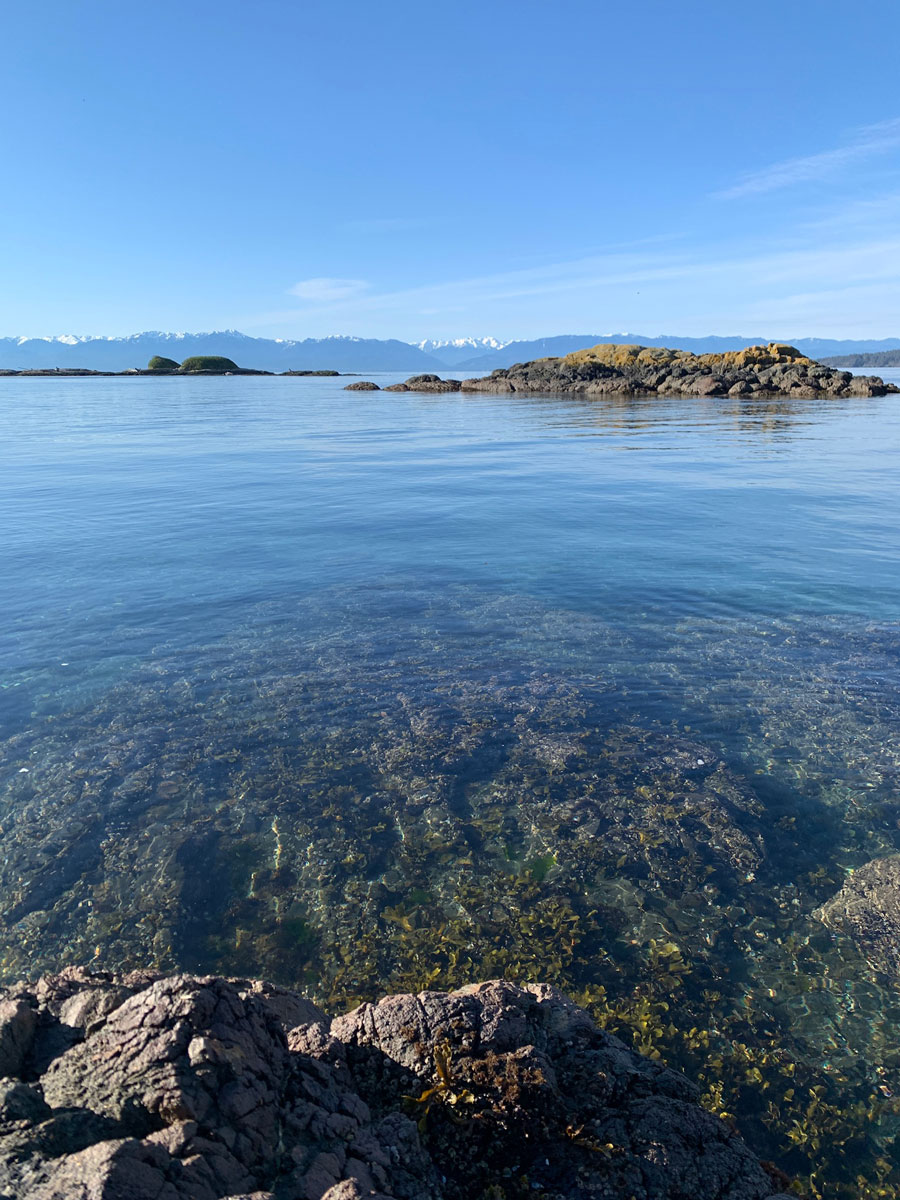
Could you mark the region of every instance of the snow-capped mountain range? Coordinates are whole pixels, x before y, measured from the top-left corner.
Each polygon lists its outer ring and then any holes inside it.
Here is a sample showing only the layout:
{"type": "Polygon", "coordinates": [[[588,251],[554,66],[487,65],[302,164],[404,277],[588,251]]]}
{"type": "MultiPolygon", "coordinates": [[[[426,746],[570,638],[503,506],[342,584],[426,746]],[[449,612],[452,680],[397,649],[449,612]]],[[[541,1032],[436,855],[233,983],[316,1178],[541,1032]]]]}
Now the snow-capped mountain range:
{"type": "Polygon", "coordinates": [[[557,336],[540,339],[504,342],[492,337],[438,340],[429,338],[413,345],[402,341],[339,336],[298,340],[257,338],[232,330],[204,333],[145,332],[119,337],[75,336],[0,338],[0,369],[81,368],[116,371],[145,366],[151,357],[159,355],[181,361],[188,356],[214,354],[227,356],[243,367],[270,371],[330,369],[345,372],[409,371],[480,375],[504,367],[542,357],[562,355],[603,342],[631,343],[686,349],[697,353],[720,352],[775,340],[788,342],[814,358],[900,349],[900,339],[854,340],[795,338],[781,336],[685,338],[671,335],[649,336],[638,333],[615,333],[557,336]]]}
{"type": "Polygon", "coordinates": [[[448,365],[461,365],[470,360],[492,352],[502,350],[508,343],[489,337],[478,338],[470,337],[464,337],[455,339],[441,340],[427,339],[416,343],[419,349],[448,365]]]}
{"type": "Polygon", "coordinates": [[[91,337],[68,335],[49,338],[0,338],[0,368],[15,369],[63,367],[117,371],[145,367],[151,357],[158,355],[180,361],[194,355],[224,355],[244,367],[270,371],[331,369],[344,372],[405,370],[422,372],[443,369],[446,364],[405,342],[340,336],[317,339],[294,340],[255,338],[234,330],[195,334],[151,331],[120,337],[91,337]]]}

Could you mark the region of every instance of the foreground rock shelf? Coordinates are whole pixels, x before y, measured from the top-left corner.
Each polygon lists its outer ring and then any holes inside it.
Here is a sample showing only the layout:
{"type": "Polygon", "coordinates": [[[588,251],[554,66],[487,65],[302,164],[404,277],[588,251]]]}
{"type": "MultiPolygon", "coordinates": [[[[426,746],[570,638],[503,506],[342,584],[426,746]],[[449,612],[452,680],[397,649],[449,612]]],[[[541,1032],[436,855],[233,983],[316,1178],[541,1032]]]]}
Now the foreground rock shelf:
{"type": "Polygon", "coordinates": [[[693,1084],[598,1029],[586,1013],[549,986],[492,982],[452,992],[392,996],[332,1020],[302,996],[272,985],[210,977],[94,974],[72,967],[61,974],[5,990],[0,1001],[0,1195],[6,1200],[252,1200],[510,1200],[526,1196],[555,1200],[624,1197],[648,1200],[776,1200],[777,1185],[729,1125],[699,1108],[693,1084]]]}

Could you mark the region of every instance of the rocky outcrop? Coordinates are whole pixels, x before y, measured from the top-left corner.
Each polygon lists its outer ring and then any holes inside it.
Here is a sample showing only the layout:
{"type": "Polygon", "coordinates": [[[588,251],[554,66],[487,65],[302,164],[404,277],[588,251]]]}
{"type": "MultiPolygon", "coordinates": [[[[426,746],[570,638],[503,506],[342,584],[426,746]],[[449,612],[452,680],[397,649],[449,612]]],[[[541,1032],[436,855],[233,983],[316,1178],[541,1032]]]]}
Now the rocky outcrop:
{"type": "Polygon", "coordinates": [[[874,968],[900,980],[900,854],[873,860],[852,873],[837,895],[820,907],[814,915],[832,930],[849,936],[874,968]]]}
{"type": "Polygon", "coordinates": [[[452,379],[442,379],[436,374],[419,374],[408,378],[405,382],[388,386],[383,390],[397,392],[406,392],[410,391],[432,393],[445,393],[459,391],[462,385],[461,381],[452,379]]]}
{"type": "Polygon", "coordinates": [[[36,369],[6,369],[0,370],[0,377],[49,377],[53,378],[62,377],[110,377],[125,374],[163,374],[166,372],[148,371],[138,372],[134,371],[126,372],[107,372],[87,369],[75,368],[64,369],[54,368],[36,369]]]}
{"type": "Polygon", "coordinates": [[[559,358],[545,358],[499,370],[485,378],[464,380],[461,386],[462,391],[487,392],[568,392],[592,394],[650,394],[700,396],[788,395],[800,398],[843,396],[876,396],[900,390],[876,377],[861,377],[817,363],[786,344],[774,343],[721,354],[695,355],[686,351],[631,345],[604,344],[559,358]]]}
{"type": "Polygon", "coordinates": [[[331,1020],[304,997],[269,984],[211,977],[92,974],[70,968],[62,974],[5,991],[0,1004],[0,1193],[4,1200],[250,1200],[475,1200],[479,1198],[583,1200],[628,1196],[646,1200],[768,1200],[774,1188],[765,1170],[727,1124],[699,1108],[692,1084],[598,1029],[586,1013],[549,986],[490,982],[447,994],[397,995],[331,1020]]]}
{"type": "Polygon", "coordinates": [[[381,390],[378,384],[371,381],[358,381],[345,386],[344,390],[355,391],[370,391],[381,390]]]}

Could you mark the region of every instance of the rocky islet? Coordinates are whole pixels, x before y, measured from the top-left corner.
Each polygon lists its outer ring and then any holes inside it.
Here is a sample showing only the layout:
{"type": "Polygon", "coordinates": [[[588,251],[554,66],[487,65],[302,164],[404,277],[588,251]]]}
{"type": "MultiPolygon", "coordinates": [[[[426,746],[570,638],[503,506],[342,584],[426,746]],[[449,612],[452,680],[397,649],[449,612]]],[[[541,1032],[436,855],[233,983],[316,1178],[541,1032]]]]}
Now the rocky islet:
{"type": "Polygon", "coordinates": [[[387,385],[383,388],[372,381],[362,381],[347,385],[344,390],[353,391],[365,391],[382,390],[389,392],[420,392],[437,394],[455,392],[460,390],[461,384],[459,380],[449,379],[445,380],[433,373],[427,373],[409,377],[405,382],[387,385]]]}
{"type": "Polygon", "coordinates": [[[561,358],[545,358],[496,370],[488,377],[445,381],[434,375],[414,376],[390,391],[518,393],[573,393],[589,395],[634,395],[649,394],[711,397],[792,396],[798,398],[850,396],[877,396],[900,391],[896,386],[874,376],[854,376],[851,372],[820,364],[787,344],[775,343],[726,353],[697,355],[687,351],[610,343],[573,353],[561,358]]]}

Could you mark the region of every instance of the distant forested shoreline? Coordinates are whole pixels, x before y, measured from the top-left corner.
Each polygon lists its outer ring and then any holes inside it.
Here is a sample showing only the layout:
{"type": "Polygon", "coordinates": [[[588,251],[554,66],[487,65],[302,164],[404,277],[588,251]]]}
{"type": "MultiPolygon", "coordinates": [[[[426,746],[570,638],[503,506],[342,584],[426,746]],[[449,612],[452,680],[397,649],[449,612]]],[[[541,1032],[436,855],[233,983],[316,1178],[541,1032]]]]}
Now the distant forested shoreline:
{"type": "Polygon", "coordinates": [[[885,368],[900,367],[900,350],[895,349],[878,352],[850,354],[824,358],[820,360],[823,364],[834,367],[854,368],[869,367],[880,367],[885,368]]]}

